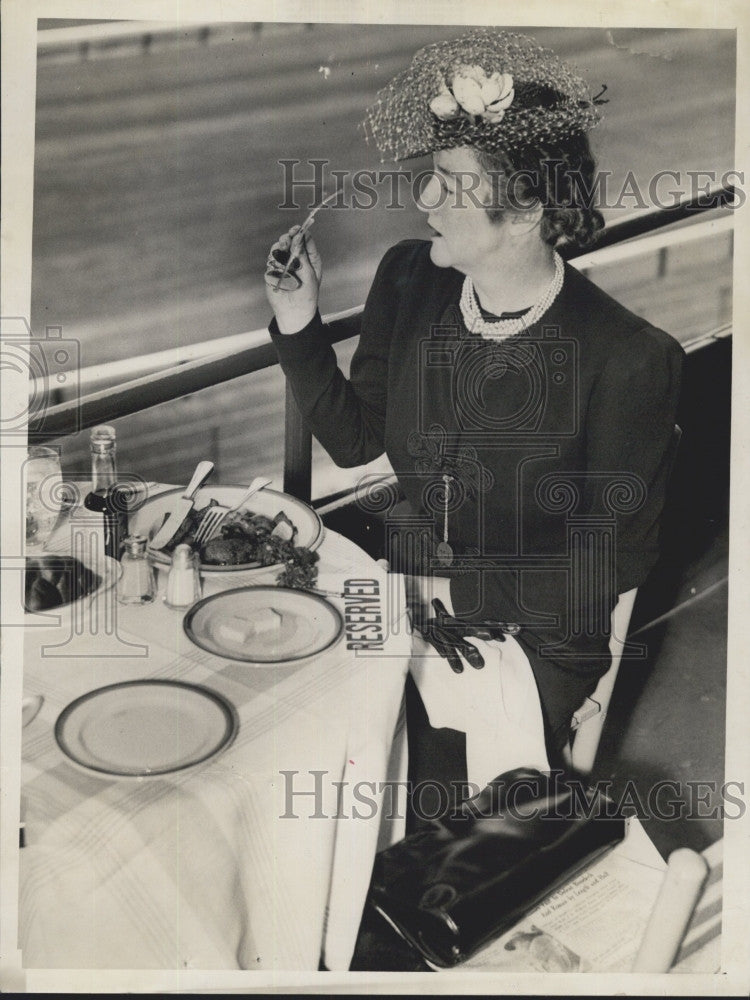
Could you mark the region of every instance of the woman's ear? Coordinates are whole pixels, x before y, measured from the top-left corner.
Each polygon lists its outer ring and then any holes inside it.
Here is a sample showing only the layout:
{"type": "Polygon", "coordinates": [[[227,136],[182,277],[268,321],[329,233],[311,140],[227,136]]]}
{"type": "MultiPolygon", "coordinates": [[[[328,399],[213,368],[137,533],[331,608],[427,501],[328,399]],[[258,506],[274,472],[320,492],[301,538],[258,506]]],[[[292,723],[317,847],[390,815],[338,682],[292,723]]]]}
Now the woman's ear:
{"type": "Polygon", "coordinates": [[[510,222],[512,235],[515,237],[527,235],[539,229],[543,215],[543,209],[540,200],[536,200],[526,208],[514,210],[511,214],[510,222]]]}

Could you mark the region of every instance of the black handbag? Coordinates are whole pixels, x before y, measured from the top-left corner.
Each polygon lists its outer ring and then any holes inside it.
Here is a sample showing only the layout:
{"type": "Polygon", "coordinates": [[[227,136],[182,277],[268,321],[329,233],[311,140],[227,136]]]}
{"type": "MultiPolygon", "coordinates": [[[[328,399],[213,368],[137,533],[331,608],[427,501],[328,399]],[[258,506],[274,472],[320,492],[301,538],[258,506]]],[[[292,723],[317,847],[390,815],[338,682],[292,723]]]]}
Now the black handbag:
{"type": "Polygon", "coordinates": [[[574,876],[579,870],[625,837],[626,821],[608,797],[559,771],[548,775],[529,769],[518,769],[499,776],[476,797],[462,804],[453,814],[434,821],[377,855],[367,901],[433,966],[446,967],[457,965],[512,927],[547,896],[574,876]]]}

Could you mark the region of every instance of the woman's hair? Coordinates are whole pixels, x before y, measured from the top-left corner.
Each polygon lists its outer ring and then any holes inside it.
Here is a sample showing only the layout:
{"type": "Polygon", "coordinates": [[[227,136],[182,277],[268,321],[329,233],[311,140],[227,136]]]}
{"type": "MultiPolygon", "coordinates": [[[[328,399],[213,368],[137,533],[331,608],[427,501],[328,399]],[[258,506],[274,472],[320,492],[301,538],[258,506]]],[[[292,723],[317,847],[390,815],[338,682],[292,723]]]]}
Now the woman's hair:
{"type": "Polygon", "coordinates": [[[541,236],[544,241],[553,246],[563,241],[584,247],[593,243],[604,224],[602,214],[592,205],[596,192],[595,162],[586,133],[578,132],[552,143],[539,143],[511,153],[491,153],[476,149],[479,164],[497,184],[493,183],[493,201],[487,211],[491,221],[497,221],[509,210],[525,210],[539,203],[542,207],[541,236]]]}

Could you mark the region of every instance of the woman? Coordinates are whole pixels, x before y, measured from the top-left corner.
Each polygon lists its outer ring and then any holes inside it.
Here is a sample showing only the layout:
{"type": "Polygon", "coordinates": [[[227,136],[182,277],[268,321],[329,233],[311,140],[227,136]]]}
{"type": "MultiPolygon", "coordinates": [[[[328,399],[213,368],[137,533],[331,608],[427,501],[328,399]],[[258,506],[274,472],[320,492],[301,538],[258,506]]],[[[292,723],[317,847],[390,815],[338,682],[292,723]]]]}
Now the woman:
{"type": "MultiPolygon", "coordinates": [[[[276,314],[270,331],[304,417],[338,465],[354,467],[387,452],[412,515],[395,568],[427,581],[439,575],[451,616],[420,621],[422,632],[456,672],[465,661],[476,667],[496,649],[501,679],[528,668],[540,700],[548,760],[557,762],[573,713],[609,666],[609,617],[618,595],[642,584],[657,557],[658,522],[669,470],[683,351],[672,338],[630,313],[561,260],[554,247],[560,242],[591,243],[603,221],[586,197],[594,189],[594,165],[586,134],[599,120],[599,110],[582,81],[550,52],[528,38],[484,28],[426,48],[380,93],[366,125],[383,153],[398,160],[433,153],[433,170],[418,207],[425,213],[429,240],[406,241],[391,249],[381,262],[364,310],[360,342],[347,380],[338,368],[323,333],[317,306],[321,257],[310,238],[297,236],[297,228],[273,245],[266,275],[268,298],[276,314]],[[274,290],[288,251],[298,258],[297,279],[274,290]],[[415,525],[432,522],[432,545],[415,553],[415,525]]],[[[411,680],[407,690],[411,779],[438,778],[448,786],[465,778],[472,754],[466,740],[473,720],[459,716],[507,691],[491,686],[462,702],[459,684],[469,685],[472,670],[453,675],[444,662],[414,672],[421,698],[411,680]],[[438,687],[449,688],[452,713],[438,687]]],[[[469,735],[475,758],[479,751],[493,758],[487,726],[497,730],[509,721],[485,720],[485,737],[469,735]]],[[[484,778],[505,768],[468,768],[484,778]]]]}

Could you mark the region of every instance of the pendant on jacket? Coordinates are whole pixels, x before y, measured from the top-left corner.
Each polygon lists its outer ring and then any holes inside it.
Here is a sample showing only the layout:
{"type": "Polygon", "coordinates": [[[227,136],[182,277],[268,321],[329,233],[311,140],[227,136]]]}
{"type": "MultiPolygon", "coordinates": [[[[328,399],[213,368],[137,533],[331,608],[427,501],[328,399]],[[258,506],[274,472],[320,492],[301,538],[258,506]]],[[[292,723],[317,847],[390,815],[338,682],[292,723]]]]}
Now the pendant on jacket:
{"type": "Polygon", "coordinates": [[[442,541],[437,544],[436,553],[437,559],[441,566],[448,567],[453,563],[453,551],[450,545],[446,541],[442,541]]]}

